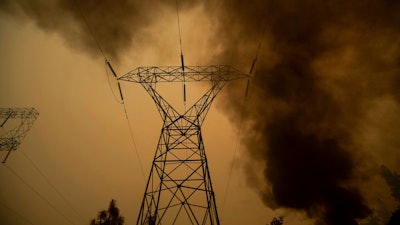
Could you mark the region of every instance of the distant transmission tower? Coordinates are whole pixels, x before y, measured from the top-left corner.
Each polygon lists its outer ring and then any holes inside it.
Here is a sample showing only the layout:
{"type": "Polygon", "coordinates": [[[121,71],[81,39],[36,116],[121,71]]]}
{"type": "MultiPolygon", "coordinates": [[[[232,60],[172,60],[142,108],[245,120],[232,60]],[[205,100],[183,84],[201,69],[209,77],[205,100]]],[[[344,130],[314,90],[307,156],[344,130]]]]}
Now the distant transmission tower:
{"type": "Polygon", "coordinates": [[[218,225],[219,221],[214,194],[201,132],[201,126],[214,99],[228,81],[248,77],[248,75],[228,66],[179,66],[174,67],[139,67],[119,78],[119,80],[140,83],[153,99],[163,121],[163,125],[148,180],[137,221],[137,225],[173,224],[218,225]],[[155,89],[156,82],[196,82],[199,81],[211,81],[211,88],[188,109],[182,114],[178,113],[155,89]]]}
{"type": "Polygon", "coordinates": [[[16,150],[29,130],[33,123],[35,121],[39,114],[34,108],[0,108],[0,127],[6,130],[5,132],[0,134],[0,151],[8,151],[4,159],[3,158],[3,163],[5,163],[12,150],[13,151],[16,150]]]}

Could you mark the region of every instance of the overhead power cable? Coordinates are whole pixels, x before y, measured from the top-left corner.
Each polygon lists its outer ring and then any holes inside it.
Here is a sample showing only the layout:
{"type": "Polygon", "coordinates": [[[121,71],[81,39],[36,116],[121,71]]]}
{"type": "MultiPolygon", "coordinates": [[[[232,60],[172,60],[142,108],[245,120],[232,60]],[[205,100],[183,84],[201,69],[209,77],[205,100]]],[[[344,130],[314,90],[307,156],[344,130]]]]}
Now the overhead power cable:
{"type": "Polygon", "coordinates": [[[0,202],[0,206],[1,204],[2,206],[10,211],[20,218],[22,220],[29,224],[34,225],[30,220],[21,214],[19,213],[15,210],[11,208],[4,204],[5,203],[0,202]]]}
{"type": "Polygon", "coordinates": [[[234,152],[232,157],[232,161],[229,174],[224,197],[221,209],[221,215],[223,215],[224,208],[227,198],[232,175],[234,166],[236,161],[236,155],[239,147],[241,134],[242,126],[243,126],[244,114],[246,110],[247,106],[248,99],[249,99],[251,95],[250,84],[250,80],[255,78],[255,75],[253,75],[254,70],[255,72],[256,65],[261,47],[262,43],[262,39],[264,35],[265,29],[265,27],[264,27],[258,44],[256,52],[255,57],[252,62],[249,73],[250,77],[247,80],[247,82],[245,92],[245,96],[242,109],[241,111],[240,118],[239,127],[236,142],[234,149],[234,152]]]}
{"type": "MultiPolygon", "coordinates": [[[[223,215],[224,209],[228,194],[232,175],[234,166],[236,161],[236,156],[238,149],[240,141],[241,131],[242,129],[243,119],[247,103],[247,93],[246,95],[243,104],[243,106],[241,112],[239,126],[236,142],[234,147],[234,151],[231,162],[232,161],[228,177],[227,185],[226,185],[224,197],[221,209],[221,214],[223,218],[223,215]]],[[[246,94],[247,92],[248,88],[248,84],[246,88],[246,94]]]]}
{"type": "Polygon", "coordinates": [[[184,70],[184,62],[183,57],[182,42],[181,31],[180,22],[179,11],[179,7],[178,0],[176,0],[176,7],[177,21],[178,25],[179,39],[180,48],[181,58],[182,70],[184,70]]]}
{"type": "Polygon", "coordinates": [[[44,179],[48,184],[63,200],[72,210],[73,211],[83,220],[84,220],[83,216],[79,213],[67,199],[50,181],[47,177],[37,166],[23,151],[21,151],[23,155],[33,166],[44,179]]]}
{"type": "Polygon", "coordinates": [[[141,160],[140,156],[138,152],[138,148],[134,137],[133,130],[131,126],[130,122],[126,108],[125,102],[123,105],[125,114],[129,128],[130,134],[134,149],[135,149],[136,156],[137,156],[141,171],[143,178],[145,184],[146,182],[145,175],[141,160]]]}
{"type": "Polygon", "coordinates": [[[87,19],[75,0],[73,0],[74,3],[77,10],[81,17],[89,32],[89,33],[96,44],[98,49],[103,57],[106,59],[108,59],[107,58],[104,53],[103,49],[102,49],[99,41],[96,37],[93,30],[92,29],[87,20],[87,19]]]}
{"type": "MultiPolygon", "coordinates": [[[[143,167],[136,143],[133,133],[133,129],[132,129],[131,125],[126,108],[126,105],[124,100],[120,83],[117,80],[121,99],[121,102],[123,106],[124,110],[125,116],[126,117],[130,133],[130,135],[133,145],[141,170],[143,177],[145,184],[146,182],[143,167]]],[[[116,73],[115,71],[109,62],[106,59],[106,65],[109,67],[115,78],[116,79],[118,78],[116,73]]]]}
{"type": "Polygon", "coordinates": [[[72,221],[59,210],[39,192],[30,185],[20,176],[6,164],[2,164],[12,173],[23,183],[28,187],[41,199],[45,202],[52,208],[67,221],[71,224],[75,225],[76,224],[72,221]]]}
{"type": "Polygon", "coordinates": [[[181,65],[182,69],[183,83],[183,101],[185,110],[186,112],[186,89],[185,72],[184,59],[182,47],[182,39],[180,22],[179,11],[179,7],[178,0],[176,0],[176,7],[177,21],[179,37],[180,53],[181,65]]]}
{"type": "MultiPolygon", "coordinates": [[[[84,14],[78,6],[76,2],[76,0],[74,0],[75,5],[86,26],[87,26],[89,32],[97,46],[101,54],[104,57],[105,61],[106,67],[108,66],[116,80],[117,79],[118,79],[117,75],[111,64],[107,58],[102,48],[100,43],[96,37],[84,14]]],[[[145,177],[143,168],[140,157],[138,152],[136,143],[134,138],[132,129],[127,112],[122,92],[121,86],[119,82],[117,83],[121,99],[121,101],[119,101],[112,89],[110,80],[109,80],[108,80],[110,88],[114,96],[118,103],[122,104],[124,108],[125,116],[126,117],[129,128],[130,134],[134,147],[140,166],[143,177],[145,177]]],[[[109,79],[108,74],[107,67],[106,69],[107,80],[108,79],[109,79]]],[[[182,58],[183,60],[183,55],[182,58]]]]}

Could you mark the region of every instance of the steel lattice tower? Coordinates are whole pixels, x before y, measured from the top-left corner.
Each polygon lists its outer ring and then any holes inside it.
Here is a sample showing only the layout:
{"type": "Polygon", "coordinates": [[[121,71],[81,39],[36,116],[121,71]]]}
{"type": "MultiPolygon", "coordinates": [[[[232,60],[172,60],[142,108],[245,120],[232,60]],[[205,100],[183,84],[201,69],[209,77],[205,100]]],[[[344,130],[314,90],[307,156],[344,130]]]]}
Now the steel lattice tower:
{"type": "Polygon", "coordinates": [[[4,159],[3,158],[3,163],[5,163],[12,150],[13,151],[16,150],[40,113],[33,108],[0,108],[0,120],[1,122],[0,127],[2,128],[11,120],[17,120],[15,126],[13,126],[6,132],[0,136],[0,151],[8,151],[4,159]]]}
{"type": "Polygon", "coordinates": [[[179,66],[174,67],[139,67],[118,79],[124,81],[140,83],[153,99],[163,121],[163,125],[155,154],[136,225],[183,224],[203,224],[219,225],[219,221],[214,194],[201,132],[201,126],[214,99],[228,81],[248,77],[248,75],[228,66],[179,66]],[[206,81],[211,82],[211,88],[181,115],[154,89],[157,82],[195,82],[197,81],[206,81]]]}

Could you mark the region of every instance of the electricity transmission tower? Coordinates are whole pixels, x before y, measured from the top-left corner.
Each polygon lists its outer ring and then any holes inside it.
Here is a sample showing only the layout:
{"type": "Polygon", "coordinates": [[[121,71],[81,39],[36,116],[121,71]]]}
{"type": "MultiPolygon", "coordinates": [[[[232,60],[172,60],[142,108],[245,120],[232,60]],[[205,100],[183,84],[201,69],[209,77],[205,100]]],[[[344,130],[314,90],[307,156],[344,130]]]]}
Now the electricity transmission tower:
{"type": "Polygon", "coordinates": [[[3,158],[3,163],[5,163],[12,150],[13,151],[16,150],[40,113],[33,108],[0,108],[0,119],[1,123],[0,126],[2,129],[7,128],[7,132],[1,133],[0,138],[0,151],[8,151],[4,159],[3,158]]]}
{"type": "MultiPolygon", "coordinates": [[[[136,225],[174,224],[219,225],[219,221],[214,194],[201,132],[201,126],[214,99],[228,81],[248,77],[248,75],[228,66],[185,66],[180,67],[139,67],[119,78],[124,81],[140,83],[152,98],[163,121],[161,132],[151,168],[136,225]],[[205,81],[211,82],[211,88],[181,115],[154,89],[157,82],[184,82],[196,82],[205,81]]],[[[184,101],[186,101],[186,90],[184,85],[184,101]]]]}

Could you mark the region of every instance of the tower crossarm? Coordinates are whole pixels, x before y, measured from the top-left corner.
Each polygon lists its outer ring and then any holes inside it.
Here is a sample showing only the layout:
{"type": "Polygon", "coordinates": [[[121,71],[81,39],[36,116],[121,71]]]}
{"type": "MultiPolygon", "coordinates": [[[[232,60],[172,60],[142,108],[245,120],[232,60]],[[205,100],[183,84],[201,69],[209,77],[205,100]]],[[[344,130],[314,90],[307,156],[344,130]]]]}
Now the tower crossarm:
{"type": "Polygon", "coordinates": [[[8,129],[6,132],[1,134],[0,139],[0,151],[8,151],[8,152],[3,162],[5,162],[9,154],[12,150],[16,150],[26,135],[36,119],[39,114],[37,110],[33,108],[0,108],[0,127],[8,129]],[[15,124],[9,128],[5,125],[12,120],[20,120],[15,124]]]}
{"type": "MultiPolygon", "coordinates": [[[[34,118],[36,119],[39,114],[37,110],[33,108],[0,108],[0,118],[4,120],[4,119],[17,118],[34,118]]],[[[1,121],[2,125],[1,123],[2,127],[6,121],[1,121]]]]}
{"type": "Polygon", "coordinates": [[[182,69],[182,66],[172,66],[158,67],[154,66],[146,67],[138,67],[117,79],[130,82],[141,83],[146,83],[169,82],[177,82],[212,81],[229,81],[248,77],[251,76],[238,70],[230,66],[226,65],[210,65],[208,66],[184,66],[182,69]]]}

